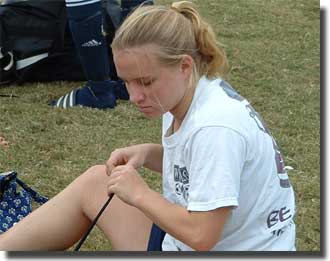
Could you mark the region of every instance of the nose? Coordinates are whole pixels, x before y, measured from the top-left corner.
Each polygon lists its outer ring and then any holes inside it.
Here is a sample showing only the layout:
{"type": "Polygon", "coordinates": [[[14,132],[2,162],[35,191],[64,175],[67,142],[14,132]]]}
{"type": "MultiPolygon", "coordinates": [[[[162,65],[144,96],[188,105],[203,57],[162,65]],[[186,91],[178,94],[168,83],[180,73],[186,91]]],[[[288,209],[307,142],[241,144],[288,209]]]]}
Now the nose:
{"type": "Polygon", "coordinates": [[[143,88],[134,84],[126,84],[127,89],[129,94],[129,98],[132,103],[138,104],[144,100],[145,98],[145,94],[143,90],[143,88]]]}

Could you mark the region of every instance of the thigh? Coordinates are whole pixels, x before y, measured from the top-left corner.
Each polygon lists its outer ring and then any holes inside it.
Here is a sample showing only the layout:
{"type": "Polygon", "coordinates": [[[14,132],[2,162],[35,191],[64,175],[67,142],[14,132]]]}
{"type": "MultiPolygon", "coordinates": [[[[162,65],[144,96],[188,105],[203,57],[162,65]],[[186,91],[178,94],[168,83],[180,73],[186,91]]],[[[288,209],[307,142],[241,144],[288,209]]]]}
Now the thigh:
{"type": "MultiPolygon", "coordinates": [[[[125,203],[115,196],[114,196],[108,206],[99,219],[97,225],[110,240],[113,250],[139,250],[146,251],[150,234],[152,223],[140,210],[125,203]]],[[[94,219],[108,198],[106,184],[107,186],[108,177],[105,172],[105,167],[101,165],[93,167],[83,174],[84,175],[81,180],[83,179],[85,191],[80,193],[83,195],[81,204],[85,215],[91,220],[94,219]]]]}

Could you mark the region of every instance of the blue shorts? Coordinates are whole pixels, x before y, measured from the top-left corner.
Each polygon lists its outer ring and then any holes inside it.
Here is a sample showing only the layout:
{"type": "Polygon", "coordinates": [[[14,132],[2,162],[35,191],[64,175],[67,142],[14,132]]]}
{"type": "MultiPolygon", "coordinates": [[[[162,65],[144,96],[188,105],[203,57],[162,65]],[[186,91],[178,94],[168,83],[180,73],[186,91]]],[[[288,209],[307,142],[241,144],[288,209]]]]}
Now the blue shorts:
{"type": "Polygon", "coordinates": [[[147,251],[162,251],[162,244],[164,237],[166,233],[160,228],[155,224],[153,224],[151,230],[150,236],[148,244],[147,251]]]}

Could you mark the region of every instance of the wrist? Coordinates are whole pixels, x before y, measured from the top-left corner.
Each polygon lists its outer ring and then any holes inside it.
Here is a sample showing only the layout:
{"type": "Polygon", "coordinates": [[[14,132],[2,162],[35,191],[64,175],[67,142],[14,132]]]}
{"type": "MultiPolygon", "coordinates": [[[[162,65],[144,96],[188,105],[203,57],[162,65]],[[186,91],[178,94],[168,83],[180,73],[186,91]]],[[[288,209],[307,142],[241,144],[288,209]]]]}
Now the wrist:
{"type": "Polygon", "coordinates": [[[135,202],[134,206],[141,210],[145,208],[145,207],[148,203],[149,199],[150,201],[152,197],[152,195],[154,191],[148,187],[144,190],[144,191],[138,194],[135,200],[135,202]]]}

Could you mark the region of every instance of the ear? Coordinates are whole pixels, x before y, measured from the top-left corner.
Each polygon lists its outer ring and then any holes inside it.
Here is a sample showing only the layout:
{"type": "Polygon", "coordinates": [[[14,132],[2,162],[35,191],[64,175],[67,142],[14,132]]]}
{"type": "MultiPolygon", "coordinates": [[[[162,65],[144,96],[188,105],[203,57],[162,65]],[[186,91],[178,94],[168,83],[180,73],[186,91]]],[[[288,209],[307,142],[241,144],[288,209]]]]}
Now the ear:
{"type": "Polygon", "coordinates": [[[186,76],[190,76],[192,72],[194,64],[194,62],[193,58],[189,55],[184,55],[181,61],[180,67],[180,71],[186,76]]]}

